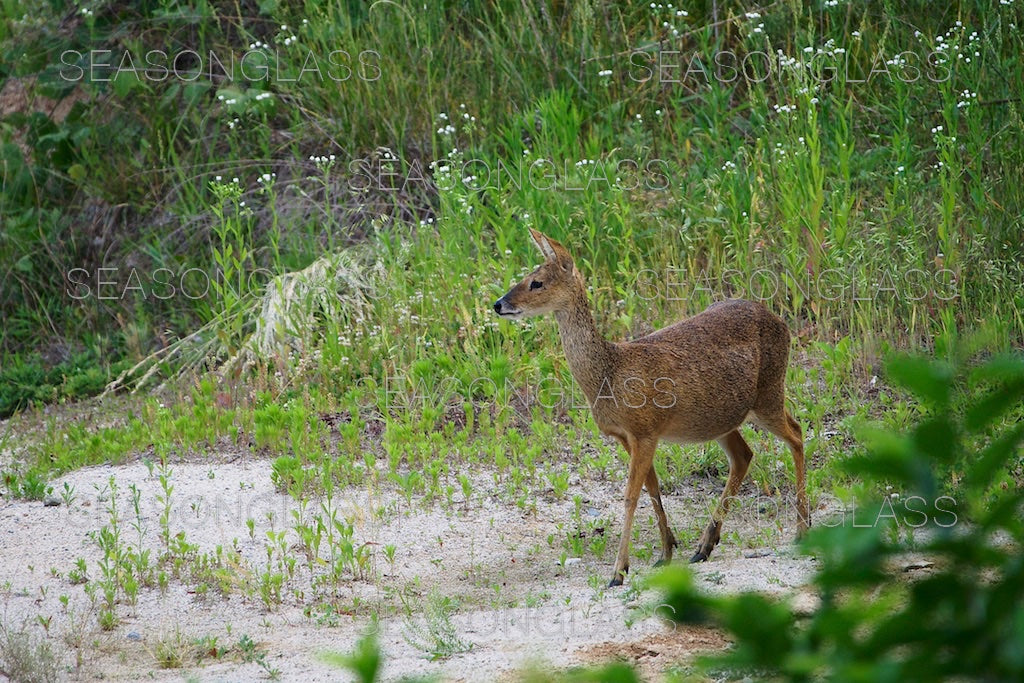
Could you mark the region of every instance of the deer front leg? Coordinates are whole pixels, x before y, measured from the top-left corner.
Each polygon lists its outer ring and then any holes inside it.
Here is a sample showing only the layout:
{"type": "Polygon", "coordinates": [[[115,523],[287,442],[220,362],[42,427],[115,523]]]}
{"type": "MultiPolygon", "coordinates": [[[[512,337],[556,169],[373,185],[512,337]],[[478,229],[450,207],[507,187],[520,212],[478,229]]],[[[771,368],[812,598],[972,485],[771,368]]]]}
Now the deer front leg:
{"type": "Polygon", "coordinates": [[[632,526],[637,502],[644,483],[652,466],[656,442],[642,441],[635,441],[630,457],[628,480],[625,493],[625,511],[622,535],[613,575],[608,587],[621,586],[629,567],[629,551],[632,526]]]}

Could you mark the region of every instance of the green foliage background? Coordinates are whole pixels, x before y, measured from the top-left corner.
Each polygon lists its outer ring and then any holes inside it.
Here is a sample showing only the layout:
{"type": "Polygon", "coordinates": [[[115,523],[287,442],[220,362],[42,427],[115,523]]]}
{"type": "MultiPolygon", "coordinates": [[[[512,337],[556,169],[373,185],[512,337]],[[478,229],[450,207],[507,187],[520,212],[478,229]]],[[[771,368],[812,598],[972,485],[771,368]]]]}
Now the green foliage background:
{"type": "MultiPolygon", "coordinates": [[[[0,246],[4,412],[63,394],[88,394],[95,383],[63,388],[54,378],[32,392],[15,369],[28,364],[72,378],[80,371],[66,363],[83,352],[109,378],[121,359],[136,360],[215,317],[221,292],[200,296],[220,271],[214,178],[238,178],[242,193],[224,208],[241,212],[235,255],[245,295],[272,274],[302,268],[326,250],[366,241],[384,262],[388,284],[374,322],[388,327],[389,307],[405,307],[416,290],[456,303],[459,324],[483,325],[486,299],[533,258],[523,237],[528,222],[568,241],[594,281],[598,311],[624,299],[626,308],[601,323],[617,337],[673,320],[724,294],[763,297],[809,339],[833,342],[851,334],[869,355],[888,345],[931,345],[934,336],[991,324],[1008,343],[1021,343],[1021,217],[1020,12],[1017,3],[771,3],[758,12],[741,3],[694,3],[685,8],[606,2],[299,3],[56,3],[4,2],[0,78],[12,103],[0,124],[3,163],[0,246]],[[452,183],[438,182],[430,163],[462,162],[452,183]],[[335,156],[332,167],[319,169],[310,157],[335,156]],[[276,173],[270,190],[258,178],[276,173]]],[[[429,329],[444,344],[456,341],[443,325],[429,329]]],[[[485,357],[494,347],[475,339],[473,352],[485,357]]],[[[395,360],[406,365],[425,355],[415,351],[395,360]]]]}

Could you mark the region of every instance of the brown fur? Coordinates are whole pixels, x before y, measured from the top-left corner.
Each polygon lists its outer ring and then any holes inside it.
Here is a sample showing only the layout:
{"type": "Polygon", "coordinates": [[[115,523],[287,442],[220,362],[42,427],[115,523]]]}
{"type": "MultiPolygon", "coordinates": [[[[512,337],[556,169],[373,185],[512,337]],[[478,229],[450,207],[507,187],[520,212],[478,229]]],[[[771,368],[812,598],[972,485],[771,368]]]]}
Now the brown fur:
{"type": "Polygon", "coordinates": [[[676,543],[663,509],[653,459],[659,440],[694,443],[717,440],[729,457],[730,469],[725,491],[691,561],[706,560],[717,543],[730,498],[736,494],[754,455],[737,429],[749,420],[788,443],[796,464],[798,532],[803,533],[810,521],[806,498],[802,431],[785,409],[784,386],[791,337],[784,322],[759,303],[741,300],[718,301],[702,313],[635,340],[616,343],[601,338],[591,314],[584,280],[563,245],[531,229],[536,244],[547,260],[494,304],[497,314],[513,318],[554,313],[571,372],[586,396],[599,430],[620,440],[630,456],[628,481],[626,486],[624,527],[611,585],[620,585],[629,565],[629,541],[636,504],[642,487],[646,484],[658,521],[663,553],[660,562],[669,562],[676,543]]]}

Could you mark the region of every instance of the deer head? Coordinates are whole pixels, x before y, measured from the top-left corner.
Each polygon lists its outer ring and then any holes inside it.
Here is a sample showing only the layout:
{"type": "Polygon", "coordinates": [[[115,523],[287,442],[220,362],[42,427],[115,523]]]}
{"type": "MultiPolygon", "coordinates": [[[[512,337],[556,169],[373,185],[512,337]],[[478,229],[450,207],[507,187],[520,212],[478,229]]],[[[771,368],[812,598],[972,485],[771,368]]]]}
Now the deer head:
{"type": "Polygon", "coordinates": [[[581,277],[575,266],[572,258],[562,244],[531,228],[530,232],[534,242],[545,258],[544,262],[517,284],[495,303],[493,307],[498,315],[505,318],[514,319],[541,315],[571,308],[575,298],[583,286],[581,277]]]}

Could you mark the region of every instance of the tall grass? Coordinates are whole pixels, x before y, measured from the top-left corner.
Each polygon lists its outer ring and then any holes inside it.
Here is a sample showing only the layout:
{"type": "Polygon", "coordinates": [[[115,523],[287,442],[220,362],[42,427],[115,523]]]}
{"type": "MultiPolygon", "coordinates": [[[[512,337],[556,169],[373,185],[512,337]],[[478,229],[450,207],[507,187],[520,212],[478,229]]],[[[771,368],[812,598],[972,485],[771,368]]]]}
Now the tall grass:
{"type": "MultiPolygon", "coordinates": [[[[490,302],[537,260],[524,236],[530,225],[567,243],[588,279],[600,327],[609,337],[628,338],[693,313],[722,296],[758,297],[784,316],[813,360],[832,352],[858,370],[823,378],[844,394],[823,407],[814,387],[796,390],[821,432],[830,412],[854,412],[875,358],[890,347],[942,347],[969,329],[988,325],[998,347],[1024,344],[1020,105],[1022,12],[1018,4],[954,3],[943,15],[926,3],[881,7],[857,3],[775,2],[756,12],[738,2],[698,3],[684,9],[628,3],[464,2],[282,3],[250,17],[232,3],[206,3],[190,14],[167,2],[105,3],[67,19],[67,31],[53,37],[63,9],[56,6],[27,21],[24,3],[4,3],[1,35],[8,35],[0,77],[38,94],[82,98],[61,121],[33,114],[7,117],[0,134],[4,157],[0,304],[5,318],[0,344],[14,365],[49,363],[36,353],[48,343],[134,361],[221,316],[229,349],[252,323],[231,316],[271,276],[304,268],[325,253],[359,244],[374,291],[368,306],[321,317],[303,347],[266,362],[246,382],[312,410],[369,411],[395,429],[442,430],[451,409],[499,441],[519,423],[558,414],[562,407],[527,406],[525,418],[500,411],[481,426],[478,406],[552,377],[569,382],[553,325],[540,321],[513,326],[491,317],[490,302]],[[91,49],[195,51],[164,81],[122,71],[107,81],[61,77],[61,52],[77,49],[82,67],[91,49]],[[187,290],[222,275],[208,296],[154,296],[151,274],[163,267],[187,290]],[[98,268],[117,267],[112,298],[100,298],[98,268]],[[69,297],[68,271],[81,267],[88,296],[69,297]],[[237,196],[218,194],[217,177],[239,179],[237,196]],[[234,81],[210,66],[210,54],[235,67],[234,81]],[[268,78],[244,80],[238,64],[246,62],[268,78]],[[136,268],[147,294],[123,286],[136,268]]],[[[175,426],[172,439],[217,438],[230,428],[193,416],[200,426],[175,426]]],[[[144,430],[132,422],[121,445],[129,451],[144,430]]],[[[70,451],[56,461],[73,467],[70,451]]]]}

